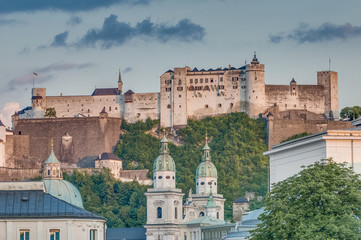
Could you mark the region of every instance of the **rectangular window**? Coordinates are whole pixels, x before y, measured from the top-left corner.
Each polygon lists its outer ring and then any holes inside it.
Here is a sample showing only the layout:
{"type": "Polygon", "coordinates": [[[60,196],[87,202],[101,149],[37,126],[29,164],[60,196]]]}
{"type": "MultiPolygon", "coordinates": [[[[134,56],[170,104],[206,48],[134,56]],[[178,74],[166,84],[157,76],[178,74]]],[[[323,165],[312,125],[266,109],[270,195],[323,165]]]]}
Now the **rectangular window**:
{"type": "Polygon", "coordinates": [[[91,229],[90,232],[90,240],[97,240],[97,230],[95,229],[91,229]]]}
{"type": "Polygon", "coordinates": [[[28,229],[20,229],[20,240],[29,240],[30,238],[30,230],[28,229]]]}
{"type": "Polygon", "coordinates": [[[203,79],[200,79],[200,83],[203,83],[203,79]]]}
{"type": "Polygon", "coordinates": [[[208,78],[205,78],[205,83],[208,83],[208,78]]]}
{"type": "Polygon", "coordinates": [[[171,88],[167,88],[165,89],[167,92],[171,91],[171,88]]]}
{"type": "Polygon", "coordinates": [[[190,79],[190,84],[193,84],[193,79],[190,79]]]}
{"type": "Polygon", "coordinates": [[[182,91],[183,89],[183,87],[177,87],[178,92],[179,91],[182,91]]]}
{"type": "Polygon", "coordinates": [[[60,230],[58,229],[51,229],[50,232],[50,240],[60,240],[60,230]]]}

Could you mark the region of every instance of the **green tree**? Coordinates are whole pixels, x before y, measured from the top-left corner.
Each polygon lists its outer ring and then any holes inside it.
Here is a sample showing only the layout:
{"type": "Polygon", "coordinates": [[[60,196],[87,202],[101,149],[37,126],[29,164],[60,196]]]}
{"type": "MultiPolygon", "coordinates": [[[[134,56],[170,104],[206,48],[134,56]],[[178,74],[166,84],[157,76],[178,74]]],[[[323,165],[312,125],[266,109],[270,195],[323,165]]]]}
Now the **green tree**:
{"type": "Polygon", "coordinates": [[[303,168],[299,173],[289,178],[274,185],[272,191],[268,194],[265,205],[265,213],[260,216],[261,223],[258,226],[252,233],[251,239],[256,240],[290,239],[294,240],[301,239],[312,239],[316,240],[333,239],[361,239],[361,184],[360,175],[354,173],[351,168],[346,167],[346,164],[340,164],[336,163],[331,160],[325,160],[303,168]]]}
{"type": "Polygon", "coordinates": [[[346,107],[341,110],[340,115],[341,117],[345,119],[352,120],[356,119],[361,116],[361,107],[359,106],[354,106],[352,107],[346,107]]]}
{"type": "Polygon", "coordinates": [[[52,117],[56,118],[56,113],[55,108],[46,108],[45,115],[43,116],[51,118],[52,117]]]}

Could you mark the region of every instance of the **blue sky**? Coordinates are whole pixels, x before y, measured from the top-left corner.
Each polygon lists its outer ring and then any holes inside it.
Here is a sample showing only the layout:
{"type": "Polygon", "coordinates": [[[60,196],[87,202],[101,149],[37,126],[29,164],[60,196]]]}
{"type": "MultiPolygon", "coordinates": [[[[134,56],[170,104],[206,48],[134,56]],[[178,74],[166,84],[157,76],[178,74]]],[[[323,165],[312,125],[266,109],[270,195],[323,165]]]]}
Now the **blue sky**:
{"type": "Polygon", "coordinates": [[[118,71],[122,70],[125,91],[131,89],[135,92],[159,92],[159,76],[170,68],[187,66],[201,68],[213,68],[231,66],[243,66],[245,61],[251,61],[254,51],[257,51],[258,60],[266,66],[266,84],[288,84],[293,77],[300,84],[316,84],[316,71],[328,70],[331,58],[331,69],[339,73],[339,88],[340,108],[360,104],[359,90],[361,86],[359,74],[361,46],[361,0],[338,1],[334,0],[303,1],[269,0],[200,0],[196,1],[156,0],[77,0],[74,6],[74,1],[66,0],[53,1],[43,0],[0,1],[1,97],[0,102],[0,119],[8,125],[10,113],[29,105],[32,85],[32,73],[37,72],[38,76],[35,80],[35,87],[47,87],[47,95],[84,95],[91,94],[95,87],[116,87],[118,71]]]}

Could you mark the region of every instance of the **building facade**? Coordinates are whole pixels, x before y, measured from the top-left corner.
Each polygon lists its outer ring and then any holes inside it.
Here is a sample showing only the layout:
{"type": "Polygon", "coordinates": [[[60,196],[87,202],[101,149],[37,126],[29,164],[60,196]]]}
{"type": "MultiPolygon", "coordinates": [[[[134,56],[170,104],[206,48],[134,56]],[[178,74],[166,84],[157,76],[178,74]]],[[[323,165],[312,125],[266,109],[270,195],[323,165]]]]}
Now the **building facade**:
{"type": "Polygon", "coordinates": [[[123,83],[119,72],[118,88],[95,89],[91,96],[46,96],[46,88],[34,88],[32,92],[32,108],[23,109],[20,114],[20,118],[43,118],[49,108],[55,108],[57,118],[76,117],[96,117],[103,108],[112,117],[124,118],[127,122],[134,122],[147,119],[160,119],[160,127],[181,127],[186,125],[189,118],[200,119],[209,116],[223,115],[233,112],[245,112],[252,117],[256,117],[271,108],[276,107],[281,111],[296,110],[306,110],[318,114],[325,114],[326,118],[333,119],[338,117],[338,84],[337,73],[332,71],[317,72],[317,85],[299,85],[293,78],[288,85],[265,85],[265,66],[258,61],[255,54],[251,63],[237,68],[229,66],[225,68],[207,69],[175,68],[164,73],[160,78],[160,93],[135,93],[130,90],[123,94],[123,83]]]}
{"type": "MultiPolygon", "coordinates": [[[[210,150],[206,139],[202,161],[198,166],[196,179],[197,189],[197,193],[194,194],[190,191],[187,201],[183,206],[182,199],[184,194],[181,190],[176,188],[176,166],[174,161],[169,152],[168,141],[165,136],[161,141],[160,155],[155,160],[153,168],[153,188],[149,188],[145,194],[147,199],[147,221],[145,226],[147,240],[175,240],[190,239],[194,240],[201,239],[202,233],[201,227],[206,226],[224,225],[224,202],[223,195],[217,193],[217,170],[211,161],[210,150]]],[[[230,231],[230,226],[218,228],[220,232],[230,231]]]]}

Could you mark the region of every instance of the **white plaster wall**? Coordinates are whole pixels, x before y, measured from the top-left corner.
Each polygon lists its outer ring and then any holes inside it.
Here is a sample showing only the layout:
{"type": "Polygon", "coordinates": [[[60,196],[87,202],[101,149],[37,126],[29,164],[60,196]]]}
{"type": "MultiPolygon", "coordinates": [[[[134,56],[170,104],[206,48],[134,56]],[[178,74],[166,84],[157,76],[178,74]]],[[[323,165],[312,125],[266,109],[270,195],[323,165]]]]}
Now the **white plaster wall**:
{"type": "Polygon", "coordinates": [[[95,163],[95,168],[106,168],[110,169],[111,172],[116,179],[119,179],[120,177],[120,173],[119,173],[122,169],[122,161],[120,160],[96,160],[95,163]]]}
{"type": "Polygon", "coordinates": [[[136,93],[138,94],[133,94],[133,102],[129,102],[124,104],[124,119],[128,122],[135,123],[133,122],[140,121],[144,121],[148,118],[155,119],[159,119],[159,110],[160,94],[158,93],[136,93]]]}
{"type": "Polygon", "coordinates": [[[154,174],[153,178],[154,186],[155,189],[175,189],[176,184],[175,179],[175,171],[156,171],[154,174]]]}
{"type": "Polygon", "coordinates": [[[307,166],[315,162],[326,158],[326,144],[321,138],[318,141],[296,147],[291,148],[286,150],[270,154],[270,181],[271,185],[278,182],[283,180],[296,174],[301,170],[301,166],[307,166]]]}
{"type": "Polygon", "coordinates": [[[327,151],[326,155],[327,159],[332,157],[334,161],[341,163],[343,162],[347,162],[348,166],[352,167],[353,165],[355,173],[361,174],[361,139],[327,139],[326,141],[327,151]]]}
{"type": "Polygon", "coordinates": [[[217,186],[218,188],[217,178],[213,177],[199,177],[196,181],[196,193],[202,195],[210,195],[210,190],[212,185],[212,194],[217,194],[217,186]],[[204,182],[204,185],[202,185],[202,182],[204,182]],[[212,183],[210,186],[209,183],[212,183]]]}
{"type": "Polygon", "coordinates": [[[50,229],[60,229],[60,238],[66,240],[72,240],[89,239],[90,229],[96,229],[98,234],[98,240],[105,240],[104,238],[105,228],[104,227],[105,221],[100,220],[86,219],[82,220],[74,219],[60,219],[0,219],[0,240],[19,239],[20,234],[19,229],[30,229],[30,240],[45,240],[50,239],[50,229]]]}

